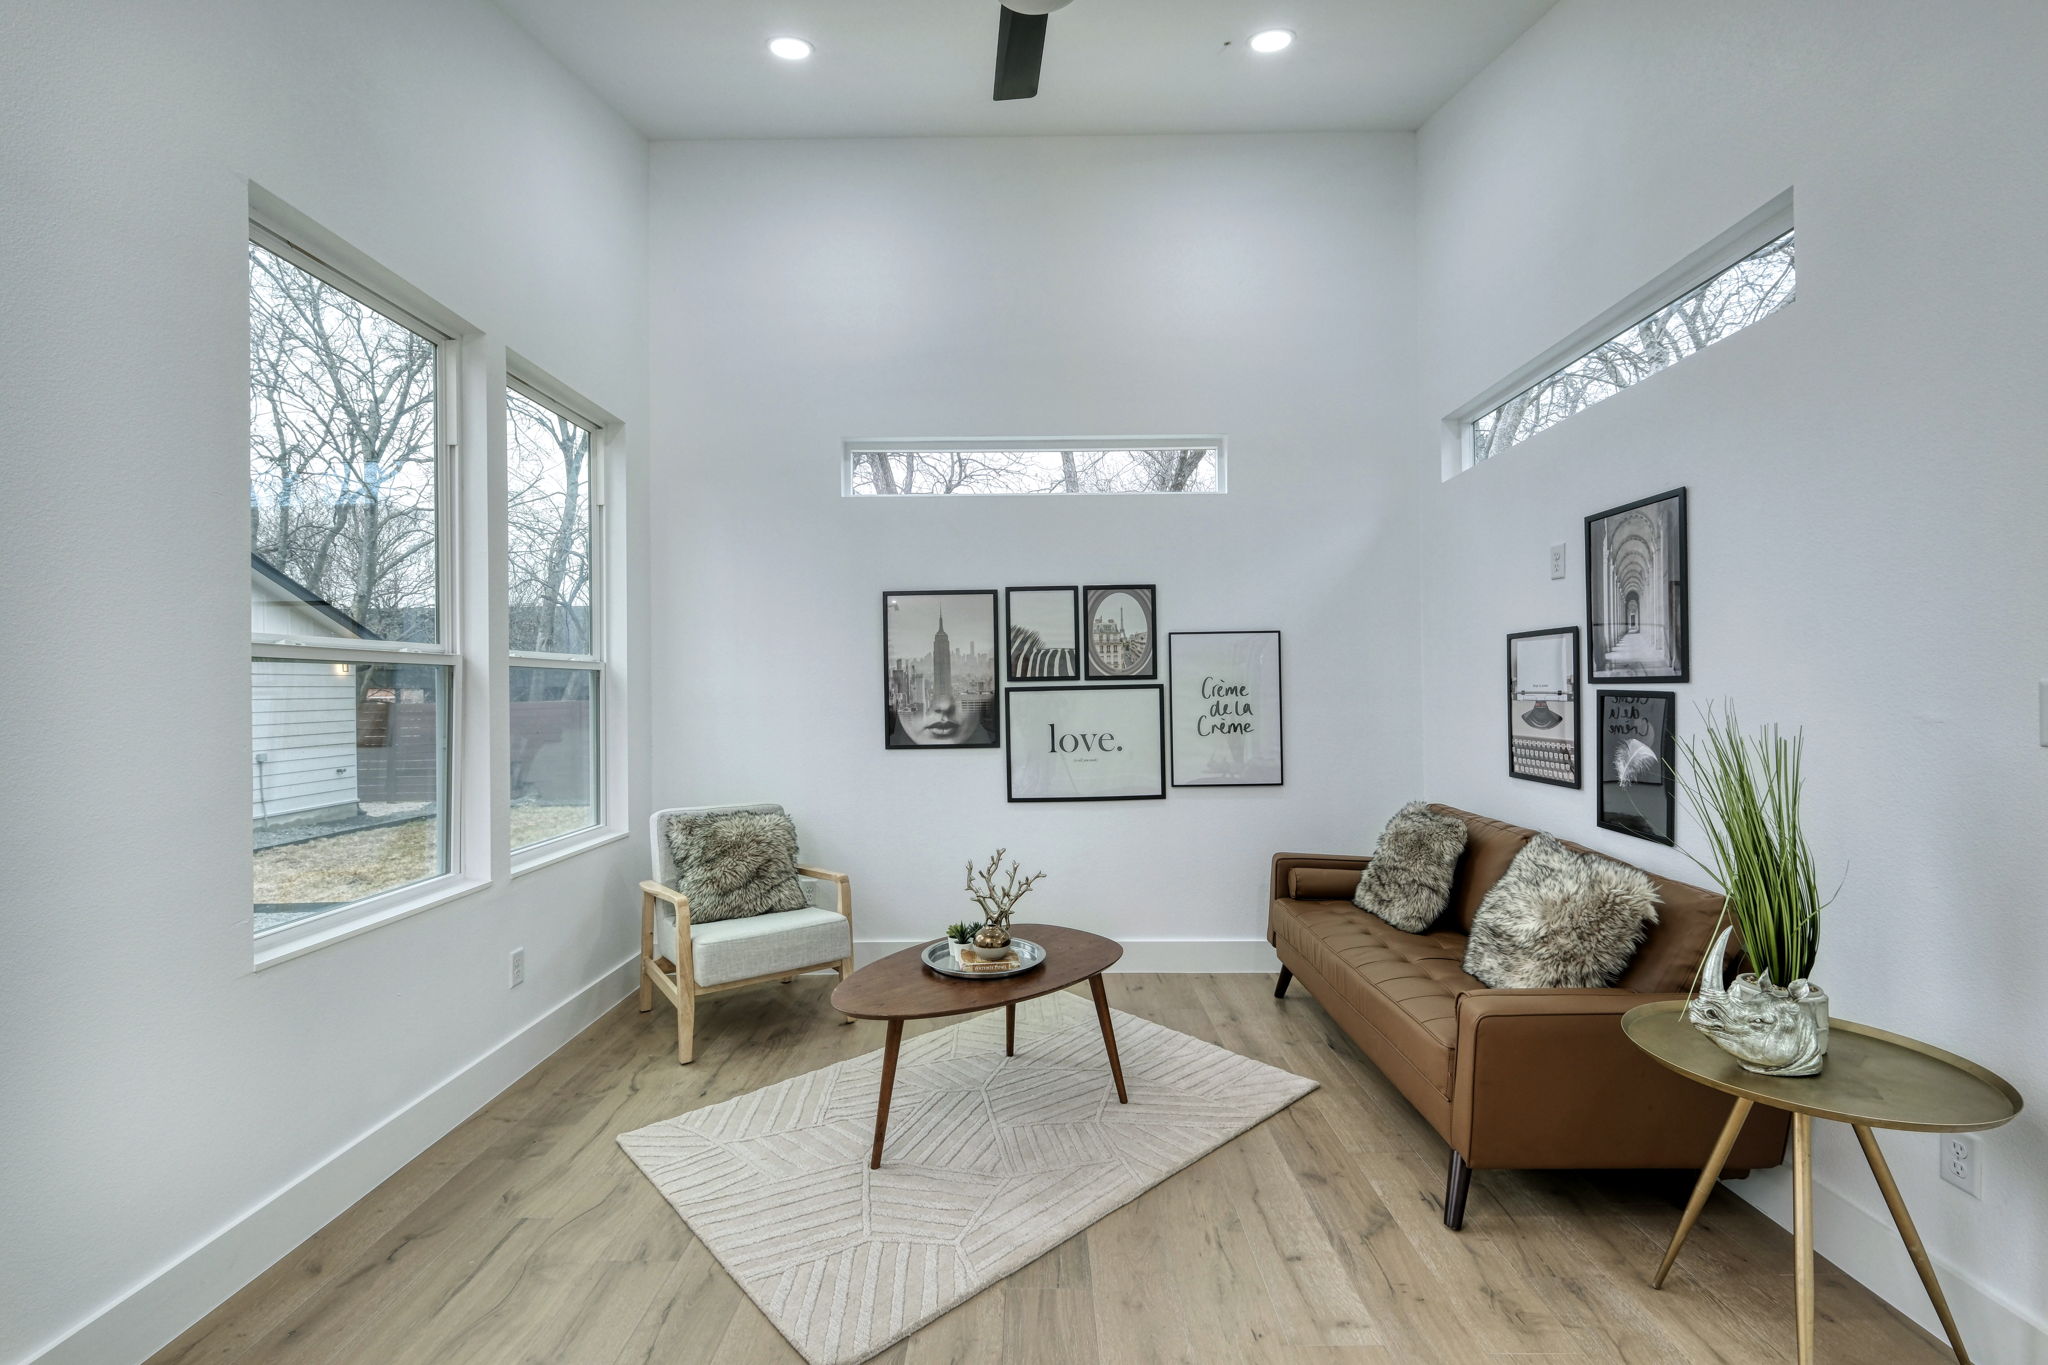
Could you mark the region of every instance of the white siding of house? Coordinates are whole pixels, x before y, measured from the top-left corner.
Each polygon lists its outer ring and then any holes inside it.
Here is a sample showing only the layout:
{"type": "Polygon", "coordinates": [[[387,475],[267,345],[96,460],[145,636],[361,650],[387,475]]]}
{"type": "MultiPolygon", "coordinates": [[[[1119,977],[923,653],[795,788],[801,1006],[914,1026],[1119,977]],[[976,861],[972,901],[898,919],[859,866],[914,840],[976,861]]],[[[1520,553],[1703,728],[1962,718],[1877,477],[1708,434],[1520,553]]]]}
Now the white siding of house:
{"type": "Polygon", "coordinates": [[[354,679],[330,664],[295,661],[256,660],[252,664],[253,736],[252,775],[252,814],[258,820],[353,805],[357,798],[357,765],[354,679]]]}

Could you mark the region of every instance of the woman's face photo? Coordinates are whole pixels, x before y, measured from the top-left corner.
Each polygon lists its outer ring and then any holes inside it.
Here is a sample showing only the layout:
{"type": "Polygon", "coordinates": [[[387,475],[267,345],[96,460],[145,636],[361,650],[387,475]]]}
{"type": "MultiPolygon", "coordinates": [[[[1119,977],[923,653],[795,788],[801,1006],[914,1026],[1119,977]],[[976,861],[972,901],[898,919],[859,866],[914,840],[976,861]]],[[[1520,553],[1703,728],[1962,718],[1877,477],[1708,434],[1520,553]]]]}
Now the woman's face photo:
{"type": "Polygon", "coordinates": [[[999,740],[996,708],[998,656],[994,591],[895,593],[885,595],[884,623],[886,746],[892,748],[955,747],[997,747],[999,740]]]}
{"type": "Polygon", "coordinates": [[[989,735],[983,720],[987,703],[977,700],[963,701],[948,691],[935,694],[921,710],[900,705],[894,711],[898,731],[919,747],[989,744],[989,735]]]}

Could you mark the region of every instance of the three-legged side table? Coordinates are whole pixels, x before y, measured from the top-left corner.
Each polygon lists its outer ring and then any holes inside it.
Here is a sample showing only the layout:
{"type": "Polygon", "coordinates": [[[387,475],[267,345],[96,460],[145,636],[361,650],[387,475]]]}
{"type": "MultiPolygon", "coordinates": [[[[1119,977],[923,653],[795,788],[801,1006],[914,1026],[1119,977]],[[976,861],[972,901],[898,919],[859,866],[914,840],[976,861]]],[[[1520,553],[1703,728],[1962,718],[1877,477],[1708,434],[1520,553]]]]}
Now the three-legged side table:
{"type": "Polygon", "coordinates": [[[1724,1162],[1754,1104],[1789,1110],[1792,1114],[1797,1358],[1801,1365],[1814,1361],[1815,1290],[1813,1266],[1812,1123],[1817,1118],[1850,1124],[1959,1363],[1970,1362],[1929,1257],[1877,1141],[1875,1129],[1945,1132],[1975,1131],[2000,1126],[2019,1114],[2023,1101],[2017,1091],[2001,1077],[1961,1057],[1919,1041],[1841,1019],[1831,1021],[1829,1051],[1822,1074],[1809,1077],[1775,1077],[1749,1072],[1684,1019],[1684,1001],[1660,1001],[1637,1007],[1622,1017],[1626,1035],[1659,1063],[1702,1084],[1734,1096],[1733,1107],[1651,1283],[1660,1289],[1719,1177],[1724,1162]]]}

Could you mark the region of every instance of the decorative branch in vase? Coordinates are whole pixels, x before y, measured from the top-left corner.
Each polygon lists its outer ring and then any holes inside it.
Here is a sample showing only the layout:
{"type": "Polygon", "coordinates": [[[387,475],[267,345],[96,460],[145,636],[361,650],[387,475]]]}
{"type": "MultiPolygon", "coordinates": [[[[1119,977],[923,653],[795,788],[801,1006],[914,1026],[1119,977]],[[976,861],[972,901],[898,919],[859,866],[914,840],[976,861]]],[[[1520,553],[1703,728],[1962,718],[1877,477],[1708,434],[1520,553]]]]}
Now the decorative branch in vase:
{"type": "Polygon", "coordinates": [[[1008,927],[1016,905],[1046,874],[1042,871],[1020,878],[1020,865],[1013,860],[1005,874],[1001,864],[1007,849],[999,847],[985,868],[978,868],[971,862],[967,864],[966,891],[979,907],[984,918],[984,924],[974,937],[974,946],[988,952],[998,952],[1008,947],[1010,939],[1008,927]]]}
{"type": "Polygon", "coordinates": [[[1693,857],[1725,894],[1719,930],[1702,962],[1687,1009],[1687,1019],[1752,1072],[1804,1077],[1820,1073],[1828,1045],[1828,998],[1808,977],[1817,953],[1821,898],[1801,815],[1803,732],[1786,739],[1774,725],[1745,736],[1729,703],[1720,716],[1707,706],[1703,738],[1681,743],[1685,771],[1676,778],[1707,840],[1711,863],[1693,857]],[[1725,965],[1730,938],[1738,929],[1752,970],[1725,984],[1725,965]]]}

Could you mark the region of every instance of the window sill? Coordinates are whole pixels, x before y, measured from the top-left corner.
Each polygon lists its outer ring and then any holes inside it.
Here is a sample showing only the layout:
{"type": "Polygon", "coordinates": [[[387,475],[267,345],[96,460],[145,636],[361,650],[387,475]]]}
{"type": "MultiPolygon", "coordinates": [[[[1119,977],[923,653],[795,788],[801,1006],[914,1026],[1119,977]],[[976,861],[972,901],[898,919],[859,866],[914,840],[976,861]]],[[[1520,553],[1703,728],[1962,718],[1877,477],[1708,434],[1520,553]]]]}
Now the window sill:
{"type": "Polygon", "coordinates": [[[515,851],[512,856],[511,874],[514,878],[626,838],[629,832],[619,828],[598,827],[561,836],[515,851]]]}
{"type": "Polygon", "coordinates": [[[489,879],[442,877],[418,886],[406,888],[369,900],[347,910],[339,910],[264,936],[256,941],[252,969],[260,971],[343,941],[395,921],[437,907],[491,886],[489,879]]]}

